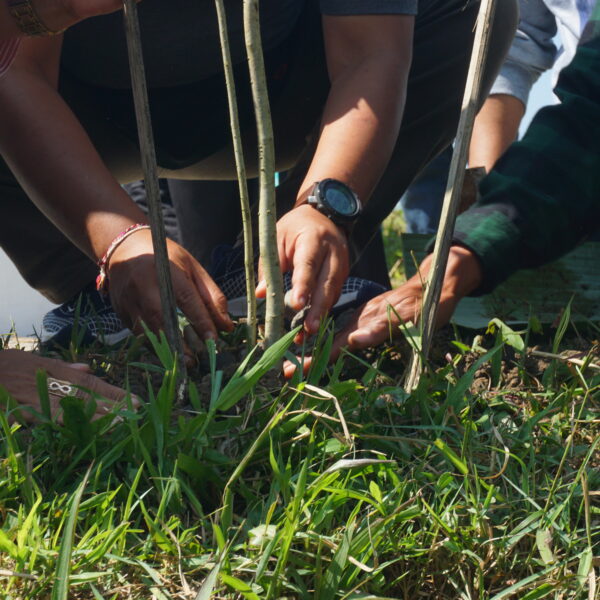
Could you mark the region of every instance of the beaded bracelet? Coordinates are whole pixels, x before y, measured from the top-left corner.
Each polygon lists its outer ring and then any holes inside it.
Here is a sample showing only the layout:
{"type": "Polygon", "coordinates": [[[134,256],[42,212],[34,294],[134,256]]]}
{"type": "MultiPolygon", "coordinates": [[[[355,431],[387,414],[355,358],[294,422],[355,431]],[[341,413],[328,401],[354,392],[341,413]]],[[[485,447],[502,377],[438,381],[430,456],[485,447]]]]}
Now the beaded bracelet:
{"type": "Polygon", "coordinates": [[[108,284],[108,276],[106,270],[107,265],[112,255],[117,248],[124,240],[137,231],[144,229],[150,229],[150,225],[139,223],[132,225],[118,235],[111,243],[102,258],[98,261],[99,273],[96,279],[96,289],[101,292],[107,292],[108,284]]]}
{"type": "Polygon", "coordinates": [[[8,6],[11,14],[20,30],[27,36],[49,36],[61,34],[64,30],[56,31],[51,30],[43,23],[30,0],[8,0],[8,6]]]}

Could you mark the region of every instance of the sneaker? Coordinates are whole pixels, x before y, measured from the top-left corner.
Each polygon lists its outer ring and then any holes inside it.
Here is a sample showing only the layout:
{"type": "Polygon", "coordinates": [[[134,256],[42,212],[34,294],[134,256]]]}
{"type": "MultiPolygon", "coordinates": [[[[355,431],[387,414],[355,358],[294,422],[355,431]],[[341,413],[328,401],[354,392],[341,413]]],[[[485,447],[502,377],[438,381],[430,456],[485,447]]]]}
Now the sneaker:
{"type": "MultiPolygon", "coordinates": [[[[213,253],[212,267],[210,273],[214,280],[226,296],[228,303],[228,311],[235,318],[243,317],[247,315],[246,298],[246,285],[242,246],[233,247],[226,245],[222,245],[217,247],[213,253]]],[[[339,299],[330,311],[330,315],[335,318],[347,311],[361,306],[376,296],[389,290],[378,283],[366,279],[355,277],[348,277],[343,284],[339,299]]],[[[292,287],[292,276],[289,272],[284,274],[284,292],[288,292],[292,287]]]]}
{"type": "Polygon", "coordinates": [[[68,302],[46,313],[43,318],[40,339],[41,343],[46,346],[55,346],[68,347],[72,339],[76,339],[81,345],[90,345],[97,342],[110,346],[118,344],[131,335],[131,331],[125,327],[113,309],[109,297],[99,293],[91,283],[79,294],[68,302]]]}

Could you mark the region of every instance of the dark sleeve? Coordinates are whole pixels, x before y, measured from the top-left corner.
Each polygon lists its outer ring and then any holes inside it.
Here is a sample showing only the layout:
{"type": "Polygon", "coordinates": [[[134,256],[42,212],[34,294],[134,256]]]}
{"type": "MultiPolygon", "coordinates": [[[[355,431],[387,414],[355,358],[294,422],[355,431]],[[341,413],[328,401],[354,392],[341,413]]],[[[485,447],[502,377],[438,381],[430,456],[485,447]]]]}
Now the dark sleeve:
{"type": "Polygon", "coordinates": [[[321,12],[327,15],[362,15],[385,14],[397,14],[416,15],[418,11],[418,0],[320,0],[321,12]]]}
{"type": "Polygon", "coordinates": [[[562,73],[555,91],[562,104],[543,109],[536,116],[522,141],[512,145],[481,185],[482,200],[458,218],[453,241],[472,250],[483,264],[484,281],[474,295],[488,292],[520,268],[533,268],[557,259],[572,249],[589,234],[600,229],[600,1],[572,62],[562,73]]]}

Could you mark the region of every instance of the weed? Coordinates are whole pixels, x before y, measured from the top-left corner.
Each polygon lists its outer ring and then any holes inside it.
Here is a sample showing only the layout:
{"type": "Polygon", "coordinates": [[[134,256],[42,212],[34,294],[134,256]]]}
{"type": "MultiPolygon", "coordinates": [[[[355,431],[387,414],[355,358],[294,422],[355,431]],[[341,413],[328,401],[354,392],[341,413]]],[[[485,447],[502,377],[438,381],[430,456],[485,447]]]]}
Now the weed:
{"type": "Polygon", "coordinates": [[[313,371],[282,387],[270,385],[264,375],[284,357],[294,333],[260,356],[250,355],[227,382],[219,369],[214,347],[209,347],[211,391],[205,401],[192,382],[188,408],[175,408],[177,370],[174,358],[161,338],[152,338],[162,365],[144,365],[143,356],[128,366],[128,377],[147,372],[147,402],[136,412],[130,408],[92,423],[85,406],[64,406],[73,416],[62,425],[50,418],[42,402],[43,423],[28,430],[0,415],[0,590],[3,598],[18,600],[47,598],[134,599],[161,598],[328,599],[408,598],[501,600],[505,598],[587,598],[595,589],[600,545],[599,468],[600,377],[582,369],[553,368],[545,387],[529,376],[518,390],[506,387],[505,366],[512,361],[522,373],[528,363],[514,353],[526,350],[522,335],[495,321],[494,333],[470,347],[459,341],[446,365],[431,369],[411,396],[396,385],[403,373],[385,372],[379,357],[374,362],[344,354],[332,368],[326,365],[332,335],[323,328],[313,371]],[[483,371],[491,374],[490,392],[474,392],[474,381],[483,371]],[[363,374],[350,380],[345,374],[349,367],[363,374]]]}

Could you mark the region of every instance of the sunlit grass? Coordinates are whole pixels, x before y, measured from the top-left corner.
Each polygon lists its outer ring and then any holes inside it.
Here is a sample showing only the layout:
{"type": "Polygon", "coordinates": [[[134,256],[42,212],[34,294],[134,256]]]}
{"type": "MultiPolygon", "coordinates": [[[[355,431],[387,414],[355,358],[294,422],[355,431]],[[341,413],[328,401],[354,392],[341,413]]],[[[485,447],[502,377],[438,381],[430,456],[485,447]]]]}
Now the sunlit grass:
{"type": "Polygon", "coordinates": [[[341,375],[357,361],[346,355],[331,369],[325,367],[326,352],[309,377],[267,390],[259,378],[283,356],[288,340],[270,354],[251,360],[227,383],[212,359],[210,401],[203,401],[192,384],[189,407],[175,407],[175,364],[163,341],[154,341],[163,362],[161,387],[148,387],[146,402],[138,412],[127,409],[91,424],[83,407],[70,403],[64,426],[51,421],[29,429],[0,418],[0,596],[11,599],[68,598],[122,599],[174,598],[430,598],[435,599],[588,598],[596,580],[600,542],[599,474],[600,377],[560,364],[554,365],[545,385],[528,376],[514,348],[515,341],[507,331],[486,337],[487,349],[460,344],[448,364],[427,375],[414,395],[406,396],[398,386],[399,372],[386,373],[380,361],[360,371],[358,380],[341,375]],[[522,386],[510,390],[497,367],[499,358],[522,366],[522,386]],[[474,378],[490,377],[487,391],[476,393],[470,391],[474,378]]]}
{"type": "Polygon", "coordinates": [[[396,287],[405,281],[404,259],[402,250],[401,233],[405,231],[405,219],[402,211],[398,209],[391,213],[382,224],[383,234],[385,241],[386,259],[392,286],[396,287]]]}

